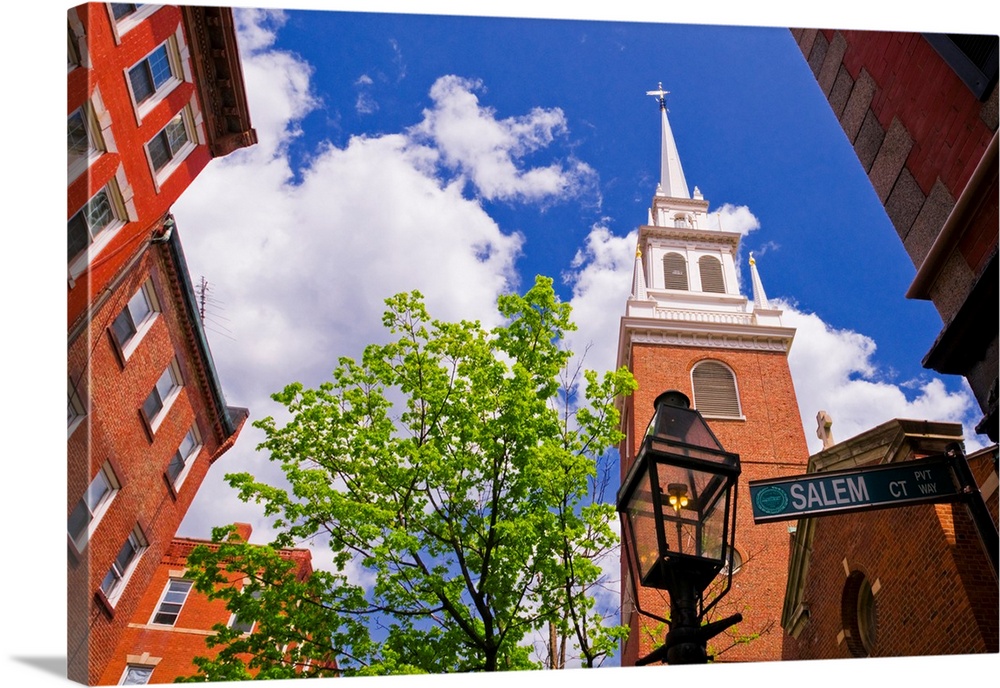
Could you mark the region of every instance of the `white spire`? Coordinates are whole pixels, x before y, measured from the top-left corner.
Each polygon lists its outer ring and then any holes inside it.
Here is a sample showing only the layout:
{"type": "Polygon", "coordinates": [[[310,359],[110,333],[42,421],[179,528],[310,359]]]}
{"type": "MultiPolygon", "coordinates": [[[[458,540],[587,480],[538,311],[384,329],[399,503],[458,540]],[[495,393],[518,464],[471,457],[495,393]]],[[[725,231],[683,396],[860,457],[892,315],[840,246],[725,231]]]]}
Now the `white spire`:
{"type": "Polygon", "coordinates": [[[770,305],[766,296],[752,251],[749,255],[749,262],[751,273],[754,305],[756,309],[770,309],[770,305]]]}
{"type": "Polygon", "coordinates": [[[647,94],[658,98],[661,114],[661,126],[662,130],[661,145],[661,175],[656,195],[662,195],[674,198],[691,198],[667,116],[665,96],[670,92],[663,90],[661,82],[656,91],[648,91],[647,94]]]}
{"type": "Polygon", "coordinates": [[[631,299],[643,301],[647,300],[646,285],[642,261],[642,251],[637,246],[634,268],[633,283],[631,295],[631,299]]]}

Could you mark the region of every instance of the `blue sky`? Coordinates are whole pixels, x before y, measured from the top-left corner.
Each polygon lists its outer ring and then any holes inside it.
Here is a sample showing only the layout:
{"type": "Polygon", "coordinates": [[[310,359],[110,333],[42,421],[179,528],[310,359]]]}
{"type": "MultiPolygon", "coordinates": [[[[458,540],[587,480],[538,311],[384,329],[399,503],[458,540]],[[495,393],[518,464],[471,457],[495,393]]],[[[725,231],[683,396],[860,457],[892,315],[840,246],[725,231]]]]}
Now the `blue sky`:
{"type": "MultiPolygon", "coordinates": [[[[644,93],[664,83],[673,131],[689,185],[699,187],[729,229],[744,232],[740,263],[754,250],[768,296],[786,306],[785,323],[798,329],[790,360],[810,450],[820,449],[814,418],[820,408],[831,412],[835,438],[845,439],[896,416],[976,423],[979,411],[962,378],[932,376],[919,362],[942,326],[932,304],[903,298],[915,271],[790,33],[782,28],[299,11],[246,10],[238,13],[248,96],[259,144],[211,164],[174,208],[193,276],[210,282],[208,330],[229,403],[248,406],[254,418],[280,413],[268,395],[295,380],[314,387],[327,378],[338,356],[359,356],[364,345],[381,338],[382,299],[402,290],[421,289],[436,317],[495,320],[494,299],[503,291],[526,287],[538,273],[555,277],[562,299],[572,302],[579,329],[571,342],[577,352],[589,347],[586,366],[611,368],[632,269],[637,225],[645,222],[659,171],[659,118],[656,100],[644,93]]],[[[257,508],[237,503],[221,476],[236,469],[274,476],[274,469],[253,449],[262,436],[248,427],[234,449],[214,467],[180,532],[203,537],[212,523],[239,519],[262,524],[257,508]]]]}
{"type": "MultiPolygon", "coordinates": [[[[687,181],[700,187],[713,207],[745,207],[759,222],[742,244],[755,253],[769,297],[787,301],[786,322],[799,328],[790,360],[812,450],[815,410],[829,408],[838,440],[897,415],[976,422],[974,402],[956,378],[936,382],[918,363],[941,327],[931,304],[902,299],[914,272],[803,60],[784,29],[698,28],[702,24],[997,31],[997,13],[972,0],[955,0],[904,13],[873,10],[871,2],[851,0],[811,7],[709,0],[679,5],[630,0],[565,7],[544,0],[468,3],[440,0],[409,5],[381,0],[297,0],[300,7],[612,19],[618,24],[343,15],[272,22],[273,43],[260,28],[240,35],[252,115],[262,141],[255,149],[212,163],[175,209],[192,273],[212,284],[211,343],[230,404],[250,406],[255,418],[275,412],[267,396],[292,379],[318,385],[340,354],[355,355],[379,334],[381,299],[396,291],[420,287],[439,317],[488,317],[495,294],[540,272],[555,276],[582,326],[579,343],[593,343],[588,364],[603,366],[624,305],[637,225],[645,221],[658,170],[658,120],[655,102],[644,94],[662,80],[687,181]],[[479,84],[463,91],[477,99],[472,107],[445,110],[464,94],[459,87],[433,98],[430,89],[449,74],[479,84]],[[461,147],[472,117],[498,144],[484,151],[461,147]]],[[[38,3],[17,20],[59,31],[15,32],[3,43],[9,65],[30,53],[37,68],[7,73],[11,93],[31,93],[41,107],[4,109],[11,128],[31,132],[11,139],[22,179],[50,179],[55,197],[63,185],[61,139],[48,135],[63,126],[62,23],[67,3],[38,3]],[[39,94],[39,69],[54,83],[39,94]]],[[[61,631],[64,554],[60,547],[38,549],[29,581],[22,566],[10,567],[9,587],[29,593],[12,596],[20,631],[9,644],[3,671],[25,685],[57,684],[65,654],[61,631]],[[49,599],[52,613],[38,613],[38,602],[49,599]]],[[[258,510],[237,503],[221,474],[246,469],[264,475],[270,469],[254,450],[258,437],[250,429],[213,469],[180,533],[203,538],[211,525],[240,519],[252,522],[261,541],[269,535],[258,510]]],[[[5,273],[11,320],[36,325],[41,311],[34,290],[44,282],[42,303],[63,303],[60,235],[30,231],[26,259],[5,273]],[[33,265],[51,268],[40,281],[33,265]]],[[[8,340],[31,365],[11,367],[7,409],[23,421],[23,409],[47,408],[64,383],[59,366],[64,318],[55,306],[49,350],[31,336],[8,340]]],[[[31,490],[18,490],[22,497],[4,501],[7,542],[27,546],[39,532],[61,543],[65,525],[62,500],[33,499],[31,490]]],[[[37,430],[12,436],[11,484],[36,485],[39,465],[63,454],[60,435],[32,411],[37,430]]],[[[59,224],[62,206],[31,200],[17,216],[26,228],[59,224]]],[[[958,664],[907,660],[908,680],[940,683],[958,664]]],[[[809,680],[823,686],[857,663],[826,663],[809,680]]],[[[713,670],[735,680],[745,669],[721,665],[713,670]]],[[[753,224],[742,210],[732,216],[744,230],[753,224]]],[[[864,662],[866,678],[888,665],[864,662]]]]}

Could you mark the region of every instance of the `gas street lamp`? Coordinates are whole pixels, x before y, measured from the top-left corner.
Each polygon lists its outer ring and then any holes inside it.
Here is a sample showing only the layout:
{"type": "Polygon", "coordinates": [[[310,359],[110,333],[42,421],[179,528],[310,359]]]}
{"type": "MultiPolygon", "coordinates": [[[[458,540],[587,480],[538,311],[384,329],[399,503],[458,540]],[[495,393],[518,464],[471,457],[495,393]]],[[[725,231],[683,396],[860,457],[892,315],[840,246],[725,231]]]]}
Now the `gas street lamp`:
{"type": "Polygon", "coordinates": [[[665,660],[668,664],[707,663],[706,641],[743,618],[738,614],[702,626],[703,617],[731,588],[732,566],[726,566],[734,552],[736,487],[740,469],[739,455],[725,450],[697,410],[691,409],[688,397],[674,389],[658,396],[654,403],[655,412],[637,456],[617,495],[617,504],[629,550],[633,594],[638,612],[670,624],[664,645],[636,662],[637,666],[665,660]],[[671,600],[669,621],[640,608],[637,585],[668,591],[671,600]],[[706,601],[705,591],[723,569],[727,569],[725,583],[706,601]]]}

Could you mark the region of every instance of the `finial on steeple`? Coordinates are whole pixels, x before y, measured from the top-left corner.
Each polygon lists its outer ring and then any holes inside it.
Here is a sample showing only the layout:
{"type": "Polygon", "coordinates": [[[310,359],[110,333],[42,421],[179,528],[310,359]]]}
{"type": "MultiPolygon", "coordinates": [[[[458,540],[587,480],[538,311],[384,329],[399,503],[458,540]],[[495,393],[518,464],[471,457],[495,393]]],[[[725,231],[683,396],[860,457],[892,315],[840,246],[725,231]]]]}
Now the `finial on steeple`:
{"type": "Polygon", "coordinates": [[[658,89],[654,91],[647,91],[646,95],[654,96],[658,98],[659,105],[662,110],[666,110],[665,99],[665,95],[669,94],[669,91],[665,91],[662,87],[662,82],[658,82],[658,89]]]}

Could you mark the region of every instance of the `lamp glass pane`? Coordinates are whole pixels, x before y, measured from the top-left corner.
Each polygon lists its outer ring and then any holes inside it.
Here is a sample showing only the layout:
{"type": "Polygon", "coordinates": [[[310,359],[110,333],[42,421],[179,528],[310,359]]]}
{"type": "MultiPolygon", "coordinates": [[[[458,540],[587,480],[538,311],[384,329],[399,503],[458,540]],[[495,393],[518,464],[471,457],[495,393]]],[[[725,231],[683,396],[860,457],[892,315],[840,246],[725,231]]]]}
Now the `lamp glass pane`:
{"type": "Polygon", "coordinates": [[[723,536],[725,531],[726,507],[725,479],[718,474],[679,467],[657,462],[657,480],[661,495],[665,540],[670,552],[719,560],[723,558],[723,536]]]}
{"type": "Polygon", "coordinates": [[[633,551],[641,579],[645,577],[657,562],[659,558],[655,520],[651,496],[646,482],[636,488],[630,497],[627,506],[627,515],[630,523],[633,542],[633,551]]]}

